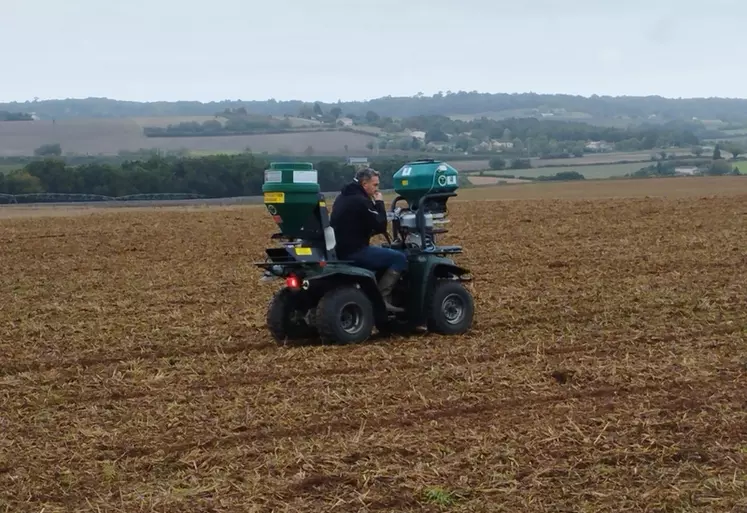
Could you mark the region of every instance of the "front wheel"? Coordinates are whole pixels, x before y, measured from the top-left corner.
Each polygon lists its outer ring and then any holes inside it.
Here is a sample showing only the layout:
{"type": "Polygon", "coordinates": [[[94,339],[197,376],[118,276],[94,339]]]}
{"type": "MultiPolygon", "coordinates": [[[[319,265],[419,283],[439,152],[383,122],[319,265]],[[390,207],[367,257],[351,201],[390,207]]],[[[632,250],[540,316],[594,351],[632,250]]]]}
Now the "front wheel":
{"type": "Polygon", "coordinates": [[[463,334],[471,328],[474,314],[474,301],[472,296],[461,282],[449,280],[447,281],[436,281],[429,295],[426,306],[428,311],[427,326],[430,331],[446,335],[452,335],[463,334]]]}
{"type": "Polygon", "coordinates": [[[370,300],[361,289],[349,286],[345,286],[340,288],[332,289],[321,298],[317,307],[315,316],[317,328],[322,341],[340,344],[360,343],[368,339],[371,335],[374,325],[374,313],[373,306],[370,300]]]}

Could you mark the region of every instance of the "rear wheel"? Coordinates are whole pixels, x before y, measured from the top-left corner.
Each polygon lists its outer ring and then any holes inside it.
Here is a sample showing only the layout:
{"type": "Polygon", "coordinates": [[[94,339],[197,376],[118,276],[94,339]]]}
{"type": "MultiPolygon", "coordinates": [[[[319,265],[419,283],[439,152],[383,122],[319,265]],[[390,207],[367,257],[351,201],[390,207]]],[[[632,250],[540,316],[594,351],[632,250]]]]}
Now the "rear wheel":
{"type": "Polygon", "coordinates": [[[461,282],[452,280],[437,280],[434,285],[428,297],[426,306],[428,312],[427,325],[429,330],[438,333],[448,335],[462,334],[468,331],[472,326],[474,311],[474,301],[472,296],[461,282]]]}
{"type": "Polygon", "coordinates": [[[372,303],[361,289],[350,286],[345,286],[328,291],[320,300],[315,315],[317,328],[322,341],[343,344],[358,343],[367,340],[371,335],[374,324],[374,313],[372,303]]]}
{"type": "Polygon", "coordinates": [[[273,297],[268,308],[266,321],[270,332],[276,342],[281,343],[289,341],[313,338],[317,336],[317,330],[306,322],[304,318],[309,309],[305,295],[300,292],[295,292],[287,288],[281,288],[273,297]]]}

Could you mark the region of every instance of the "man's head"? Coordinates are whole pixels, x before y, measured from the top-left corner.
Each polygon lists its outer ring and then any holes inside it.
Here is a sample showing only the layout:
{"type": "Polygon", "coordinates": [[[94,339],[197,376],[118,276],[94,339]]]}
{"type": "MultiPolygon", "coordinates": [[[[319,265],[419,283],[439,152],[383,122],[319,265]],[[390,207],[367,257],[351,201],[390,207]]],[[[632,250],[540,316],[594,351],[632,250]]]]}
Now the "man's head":
{"type": "Polygon", "coordinates": [[[373,196],[378,190],[380,180],[379,177],[379,172],[371,168],[363,168],[356,172],[355,178],[360,184],[369,196],[373,196]]]}

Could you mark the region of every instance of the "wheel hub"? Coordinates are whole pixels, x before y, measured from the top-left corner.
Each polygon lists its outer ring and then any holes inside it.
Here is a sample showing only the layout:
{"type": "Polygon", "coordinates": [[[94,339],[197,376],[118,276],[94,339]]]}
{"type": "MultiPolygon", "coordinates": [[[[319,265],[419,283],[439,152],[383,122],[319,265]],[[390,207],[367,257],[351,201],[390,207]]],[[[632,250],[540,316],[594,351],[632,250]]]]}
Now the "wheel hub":
{"type": "Polygon", "coordinates": [[[355,303],[348,303],[341,308],[340,321],[341,328],[348,333],[354,334],[361,330],[363,326],[363,312],[360,306],[355,303]]]}
{"type": "Polygon", "coordinates": [[[457,324],[462,321],[465,315],[465,306],[461,297],[456,294],[450,294],[443,299],[441,306],[442,312],[447,323],[452,324],[457,324]]]}

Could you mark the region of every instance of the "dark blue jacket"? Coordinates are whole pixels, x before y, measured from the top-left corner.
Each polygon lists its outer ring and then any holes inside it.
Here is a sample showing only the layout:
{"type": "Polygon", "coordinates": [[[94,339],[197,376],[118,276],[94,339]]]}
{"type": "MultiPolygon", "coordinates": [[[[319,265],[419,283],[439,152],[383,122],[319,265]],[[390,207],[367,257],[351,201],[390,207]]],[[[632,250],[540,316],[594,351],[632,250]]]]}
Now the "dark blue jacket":
{"type": "Polygon", "coordinates": [[[373,235],[385,233],[387,229],[387,215],[383,201],[372,201],[363,188],[356,180],[344,186],[334,202],[330,219],[330,224],[335,232],[337,258],[344,259],[363,248],[368,246],[373,235]]]}

